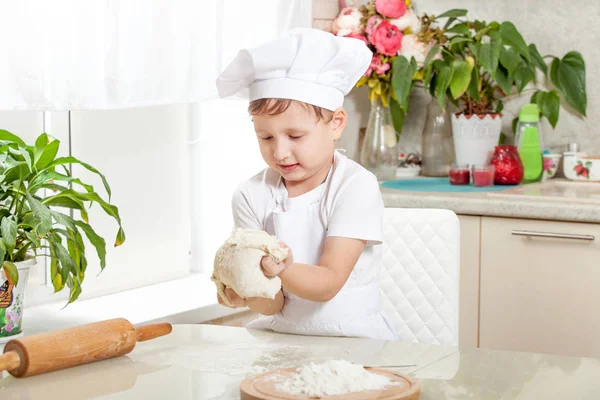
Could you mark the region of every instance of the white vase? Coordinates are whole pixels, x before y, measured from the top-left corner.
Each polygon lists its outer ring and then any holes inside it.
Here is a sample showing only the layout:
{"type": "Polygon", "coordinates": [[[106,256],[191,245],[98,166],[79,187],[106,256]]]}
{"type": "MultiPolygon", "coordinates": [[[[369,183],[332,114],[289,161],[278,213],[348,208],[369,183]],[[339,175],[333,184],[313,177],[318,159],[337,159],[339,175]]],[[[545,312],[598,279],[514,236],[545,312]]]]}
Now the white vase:
{"type": "Polygon", "coordinates": [[[23,334],[21,327],[22,323],[24,308],[23,310],[25,292],[30,268],[37,263],[36,258],[33,257],[21,262],[16,262],[15,265],[18,270],[19,277],[17,285],[13,285],[6,275],[3,268],[0,268],[0,299],[2,302],[0,305],[0,343],[4,343],[23,334]]]}
{"type": "Polygon", "coordinates": [[[494,148],[499,142],[501,132],[502,120],[501,115],[497,114],[493,115],[487,114],[482,117],[477,115],[473,115],[468,117],[463,114],[452,114],[452,124],[453,138],[457,164],[480,165],[485,165],[489,164],[494,148]]]}

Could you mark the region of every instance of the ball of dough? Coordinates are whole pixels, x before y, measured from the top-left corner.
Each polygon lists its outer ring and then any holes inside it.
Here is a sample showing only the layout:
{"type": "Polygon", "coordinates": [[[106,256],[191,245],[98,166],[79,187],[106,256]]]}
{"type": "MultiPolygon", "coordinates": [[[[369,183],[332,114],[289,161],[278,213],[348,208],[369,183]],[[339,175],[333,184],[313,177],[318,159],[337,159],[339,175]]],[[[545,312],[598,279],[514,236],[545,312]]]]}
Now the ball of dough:
{"type": "Polygon", "coordinates": [[[257,297],[274,299],[281,287],[281,281],[279,277],[266,278],[261,267],[261,259],[265,256],[271,256],[277,263],[282,261],[288,256],[288,249],[280,245],[275,237],[264,231],[238,228],[233,233],[218,250],[215,255],[212,279],[215,283],[221,299],[229,306],[233,305],[225,294],[225,287],[233,289],[242,298],[257,297]]]}

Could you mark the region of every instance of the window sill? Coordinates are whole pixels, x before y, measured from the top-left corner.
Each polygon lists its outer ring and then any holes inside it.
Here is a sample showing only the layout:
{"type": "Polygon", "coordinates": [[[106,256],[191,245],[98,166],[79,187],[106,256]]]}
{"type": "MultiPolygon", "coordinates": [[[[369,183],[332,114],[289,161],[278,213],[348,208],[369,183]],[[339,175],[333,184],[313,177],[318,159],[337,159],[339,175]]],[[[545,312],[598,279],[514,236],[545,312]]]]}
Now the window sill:
{"type": "Polygon", "coordinates": [[[191,324],[200,323],[234,314],[246,309],[230,309],[219,305],[216,301],[216,290],[214,284],[210,279],[210,275],[203,273],[195,273],[182,278],[99,297],[74,302],[64,309],[65,302],[61,301],[25,308],[23,330],[25,335],[41,333],[113,318],[125,318],[135,325],[159,322],[168,322],[176,324],[191,324]]]}

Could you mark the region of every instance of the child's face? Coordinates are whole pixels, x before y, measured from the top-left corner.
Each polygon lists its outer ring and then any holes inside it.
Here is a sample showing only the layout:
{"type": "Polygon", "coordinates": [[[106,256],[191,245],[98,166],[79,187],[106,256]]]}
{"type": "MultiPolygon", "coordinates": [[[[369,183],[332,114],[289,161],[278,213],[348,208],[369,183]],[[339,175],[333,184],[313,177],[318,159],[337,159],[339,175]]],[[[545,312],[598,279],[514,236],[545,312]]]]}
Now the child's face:
{"type": "Polygon", "coordinates": [[[336,111],[330,122],[322,119],[318,121],[312,110],[296,102],[292,102],[286,111],[277,115],[257,115],[253,116],[254,125],[263,159],[272,168],[278,171],[287,182],[304,182],[325,169],[328,171],[333,159],[335,147],[335,141],[341,137],[346,120],[346,115],[343,109],[336,111]]]}

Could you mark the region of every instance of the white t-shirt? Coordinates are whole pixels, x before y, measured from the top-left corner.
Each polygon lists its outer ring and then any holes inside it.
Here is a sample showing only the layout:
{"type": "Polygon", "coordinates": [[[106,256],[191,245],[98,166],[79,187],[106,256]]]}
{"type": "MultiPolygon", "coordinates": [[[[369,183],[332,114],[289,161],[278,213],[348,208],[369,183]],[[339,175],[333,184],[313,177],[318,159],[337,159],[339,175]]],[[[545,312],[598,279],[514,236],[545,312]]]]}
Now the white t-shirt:
{"type": "Polygon", "coordinates": [[[291,225],[282,228],[280,217],[276,216],[281,229],[286,229],[282,236],[293,235],[296,246],[290,245],[296,262],[312,265],[317,265],[327,237],[343,237],[365,240],[367,243],[345,285],[333,299],[325,303],[311,302],[284,291],[285,301],[283,309],[276,315],[259,319],[250,323],[249,328],[270,329],[280,332],[312,335],[365,337],[395,341],[397,337],[381,308],[379,281],[382,253],[382,229],[384,205],[377,180],[373,174],[336,150],[334,162],[324,183],[309,192],[293,198],[288,198],[286,189],[278,172],[268,168],[242,184],[234,194],[232,203],[235,227],[259,229],[276,236],[274,214],[283,212],[291,217],[291,225]]]}
{"type": "MultiPolygon", "coordinates": [[[[300,197],[311,196],[312,192],[319,192],[325,189],[324,200],[320,204],[322,217],[320,223],[324,224],[328,236],[352,238],[366,240],[367,244],[346,284],[352,286],[367,284],[378,279],[381,261],[381,246],[373,246],[382,243],[382,227],[384,206],[377,179],[372,173],[336,150],[333,171],[329,184],[324,187],[325,183],[300,197]]],[[[272,222],[272,213],[277,207],[276,197],[288,195],[279,173],[271,168],[267,168],[239,186],[233,195],[232,206],[235,227],[264,230],[271,234],[275,234],[272,222]]],[[[293,204],[296,198],[284,199],[293,204]]]]}

